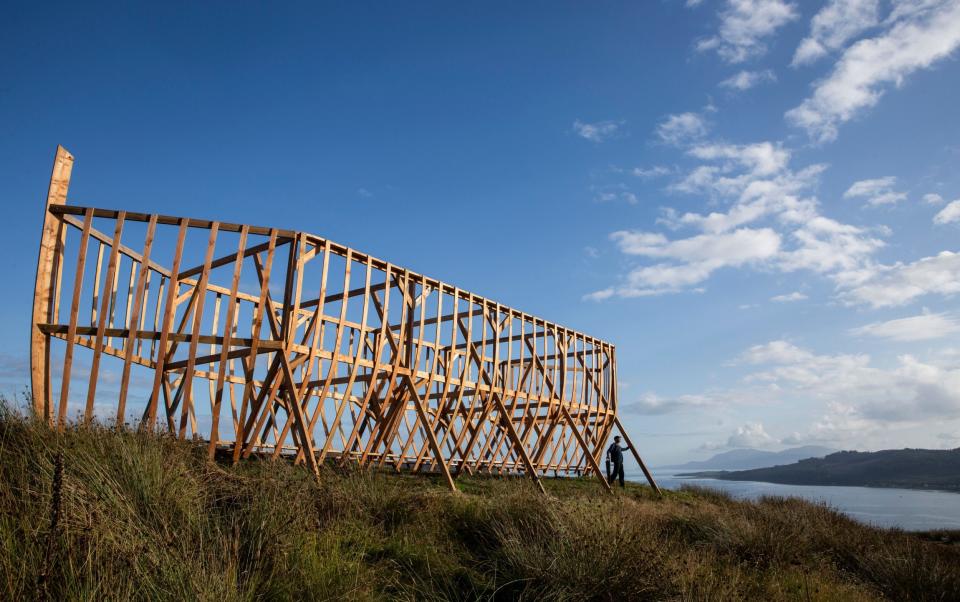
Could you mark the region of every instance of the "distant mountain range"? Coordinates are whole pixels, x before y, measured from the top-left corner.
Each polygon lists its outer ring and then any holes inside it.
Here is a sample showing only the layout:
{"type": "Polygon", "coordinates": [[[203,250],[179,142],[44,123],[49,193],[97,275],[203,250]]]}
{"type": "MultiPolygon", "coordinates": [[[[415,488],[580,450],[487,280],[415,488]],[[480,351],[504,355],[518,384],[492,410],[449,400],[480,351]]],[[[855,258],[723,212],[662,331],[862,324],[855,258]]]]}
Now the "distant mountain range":
{"type": "Polygon", "coordinates": [[[794,463],[804,459],[813,458],[820,458],[836,452],[837,450],[820,446],[803,446],[789,449],[778,452],[773,452],[746,448],[733,450],[717,454],[706,460],[689,462],[679,465],[664,466],[659,468],[690,470],[740,470],[774,466],[794,463]]]}
{"type": "Polygon", "coordinates": [[[787,465],[736,471],[689,473],[683,475],[742,481],[757,481],[801,485],[823,485],[889,487],[921,489],[936,489],[960,492],[960,448],[952,450],[903,449],[872,452],[857,452],[847,451],[830,454],[824,458],[807,459],[787,465]]]}

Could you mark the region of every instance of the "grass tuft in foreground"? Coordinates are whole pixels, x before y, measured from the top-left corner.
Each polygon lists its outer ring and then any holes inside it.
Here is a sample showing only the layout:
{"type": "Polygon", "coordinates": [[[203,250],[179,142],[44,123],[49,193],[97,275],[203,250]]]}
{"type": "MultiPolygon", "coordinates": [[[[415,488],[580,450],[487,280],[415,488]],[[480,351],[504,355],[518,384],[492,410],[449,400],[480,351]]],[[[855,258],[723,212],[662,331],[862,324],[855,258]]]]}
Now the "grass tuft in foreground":
{"type": "Polygon", "coordinates": [[[826,508],[796,500],[766,499],[756,503],[739,502],[711,491],[685,490],[658,498],[637,484],[611,496],[587,479],[546,479],[549,496],[540,495],[526,480],[472,477],[458,481],[462,494],[448,493],[438,479],[383,473],[338,473],[327,469],[318,484],[307,471],[284,462],[250,461],[231,468],[206,461],[203,447],[162,437],[96,427],[70,429],[61,434],[9,410],[0,411],[0,600],[163,599],[235,600],[336,599],[466,600],[481,599],[574,600],[956,600],[960,594],[960,548],[954,533],[919,535],[864,527],[826,508]]]}

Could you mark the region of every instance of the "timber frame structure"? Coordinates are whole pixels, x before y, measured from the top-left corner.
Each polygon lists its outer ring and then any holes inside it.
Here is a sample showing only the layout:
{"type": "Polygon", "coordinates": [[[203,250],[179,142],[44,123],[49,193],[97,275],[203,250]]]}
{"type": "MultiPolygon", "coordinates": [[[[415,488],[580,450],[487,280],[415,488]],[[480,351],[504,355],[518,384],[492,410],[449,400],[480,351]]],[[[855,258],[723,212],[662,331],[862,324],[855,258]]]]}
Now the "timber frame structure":
{"type": "Polygon", "coordinates": [[[69,420],[133,423],[144,429],[165,429],[174,436],[205,441],[210,457],[289,456],[317,474],[326,461],[442,474],[449,487],[462,472],[527,475],[542,489],[541,474],[594,475],[609,489],[599,464],[609,435],[619,429],[654,490],[658,488],[617,417],[615,346],[305,232],[65,204],[74,157],[58,146],[44,211],[31,329],[31,382],[35,412],[60,429],[69,420]]]}

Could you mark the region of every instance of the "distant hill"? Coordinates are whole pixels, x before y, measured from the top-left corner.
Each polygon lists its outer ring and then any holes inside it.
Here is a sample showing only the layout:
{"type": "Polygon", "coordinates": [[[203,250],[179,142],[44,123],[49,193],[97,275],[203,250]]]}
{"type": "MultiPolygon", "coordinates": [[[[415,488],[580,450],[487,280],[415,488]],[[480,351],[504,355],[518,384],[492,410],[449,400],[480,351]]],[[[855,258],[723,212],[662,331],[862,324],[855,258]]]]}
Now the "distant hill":
{"type": "Polygon", "coordinates": [[[760,468],[793,463],[808,458],[820,458],[836,452],[837,450],[825,447],[812,445],[787,449],[779,452],[773,452],[746,448],[733,450],[717,454],[706,460],[688,462],[684,464],[660,467],[670,469],[699,470],[719,469],[738,470],[760,468]]]}
{"type": "Polygon", "coordinates": [[[689,473],[682,476],[698,476],[728,480],[769,482],[786,484],[891,487],[921,489],[936,489],[960,492],[960,448],[950,450],[901,449],[872,452],[856,452],[848,451],[831,454],[821,459],[806,459],[793,464],[748,470],[701,473],[689,473]]]}

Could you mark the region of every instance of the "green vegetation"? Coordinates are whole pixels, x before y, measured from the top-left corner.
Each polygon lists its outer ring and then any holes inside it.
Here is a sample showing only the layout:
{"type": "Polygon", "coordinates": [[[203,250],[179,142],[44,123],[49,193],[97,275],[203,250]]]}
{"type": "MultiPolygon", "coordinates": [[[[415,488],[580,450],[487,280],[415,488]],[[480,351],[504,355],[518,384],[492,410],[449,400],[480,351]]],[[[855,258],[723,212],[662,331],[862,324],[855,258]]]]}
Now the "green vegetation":
{"type": "Polygon", "coordinates": [[[391,474],[325,470],[319,484],[303,469],[283,462],[253,461],[234,467],[205,461],[202,447],[161,437],[103,428],[72,428],[61,434],[6,409],[0,416],[0,600],[150,599],[201,600],[371,599],[690,600],[955,600],[960,588],[960,550],[954,533],[918,535],[864,527],[824,507],[795,500],[771,499],[745,504],[708,491],[686,490],[656,498],[648,488],[635,485],[609,496],[591,480],[547,479],[548,496],[540,495],[525,479],[463,478],[459,494],[447,492],[438,479],[391,474]]]}

